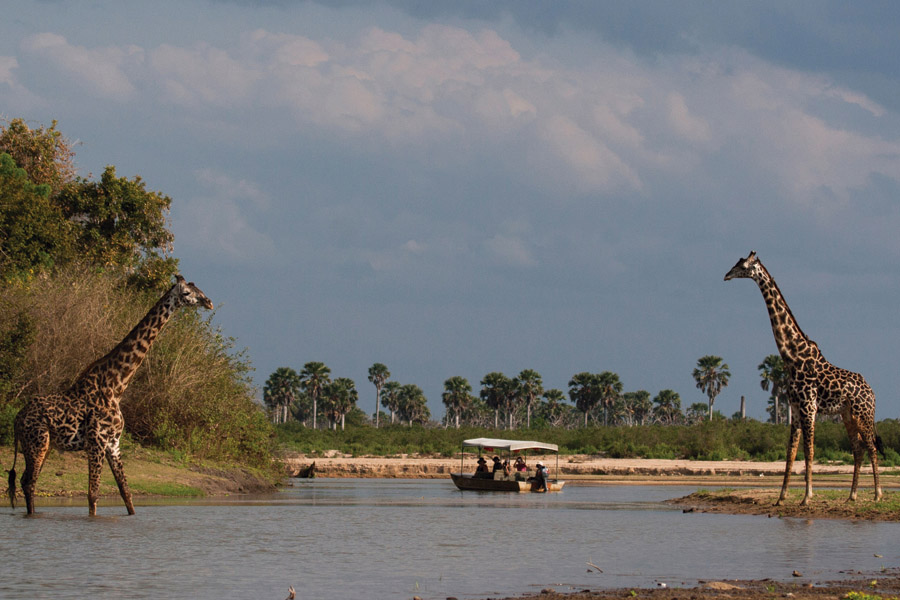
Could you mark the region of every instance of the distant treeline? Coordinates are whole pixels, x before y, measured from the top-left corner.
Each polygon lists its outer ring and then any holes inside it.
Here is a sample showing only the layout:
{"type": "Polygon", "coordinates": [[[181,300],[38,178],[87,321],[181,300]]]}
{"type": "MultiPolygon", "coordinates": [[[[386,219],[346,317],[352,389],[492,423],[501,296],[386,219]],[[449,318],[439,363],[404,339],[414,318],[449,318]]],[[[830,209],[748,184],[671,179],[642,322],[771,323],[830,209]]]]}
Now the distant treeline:
{"type": "MultiPolygon", "coordinates": [[[[562,454],[585,454],[613,458],[651,458],[674,459],[781,461],[785,459],[788,426],[783,424],[717,419],[689,425],[650,425],[627,427],[595,426],[566,429],[555,428],[523,429],[513,431],[483,428],[429,428],[418,426],[355,427],[344,430],[313,430],[295,422],[277,426],[279,444],[285,448],[312,456],[333,450],[356,456],[385,456],[416,453],[449,457],[459,453],[462,440],[480,437],[526,439],[557,444],[562,454]]],[[[817,422],[815,442],[815,461],[852,464],[853,460],[847,435],[842,424],[829,421],[817,422]]],[[[877,423],[877,430],[885,445],[886,459],[879,458],[881,464],[887,466],[900,465],[900,420],[885,420],[877,423]]],[[[802,460],[802,449],[797,460],[802,460]]]]}

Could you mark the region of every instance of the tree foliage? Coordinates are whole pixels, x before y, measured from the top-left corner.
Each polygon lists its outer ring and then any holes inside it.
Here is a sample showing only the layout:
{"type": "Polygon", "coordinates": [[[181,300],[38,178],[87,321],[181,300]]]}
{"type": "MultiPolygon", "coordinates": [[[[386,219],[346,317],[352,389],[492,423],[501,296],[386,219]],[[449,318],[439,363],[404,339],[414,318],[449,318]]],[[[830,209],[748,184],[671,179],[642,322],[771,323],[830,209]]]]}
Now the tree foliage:
{"type": "Polygon", "coordinates": [[[177,261],[169,255],[173,239],[166,222],[172,199],[159,192],[149,191],[140,177],[128,178],[118,177],[113,166],[106,167],[99,181],[76,177],[70,145],[56,129],[56,123],[50,128],[31,129],[20,119],[16,119],[0,130],[0,273],[6,281],[16,277],[27,279],[35,273],[76,263],[123,273],[135,287],[160,291],[167,288],[177,268],[177,261]]]}

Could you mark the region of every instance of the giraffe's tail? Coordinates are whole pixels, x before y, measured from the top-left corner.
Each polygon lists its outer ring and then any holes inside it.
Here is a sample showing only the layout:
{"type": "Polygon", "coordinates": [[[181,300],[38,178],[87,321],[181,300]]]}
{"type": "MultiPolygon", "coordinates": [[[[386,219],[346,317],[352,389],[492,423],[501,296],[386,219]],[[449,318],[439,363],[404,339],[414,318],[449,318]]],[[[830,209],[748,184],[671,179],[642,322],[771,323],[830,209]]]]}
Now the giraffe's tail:
{"type": "Polygon", "coordinates": [[[885,448],[881,437],[876,433],[875,436],[875,444],[877,452],[882,456],[882,458],[886,459],[885,448]]]}
{"type": "Polygon", "coordinates": [[[14,434],[14,460],[12,468],[9,470],[8,481],[8,487],[7,492],[10,502],[12,508],[15,508],[16,498],[16,473],[15,466],[17,461],[18,443],[18,435],[14,434]]]}

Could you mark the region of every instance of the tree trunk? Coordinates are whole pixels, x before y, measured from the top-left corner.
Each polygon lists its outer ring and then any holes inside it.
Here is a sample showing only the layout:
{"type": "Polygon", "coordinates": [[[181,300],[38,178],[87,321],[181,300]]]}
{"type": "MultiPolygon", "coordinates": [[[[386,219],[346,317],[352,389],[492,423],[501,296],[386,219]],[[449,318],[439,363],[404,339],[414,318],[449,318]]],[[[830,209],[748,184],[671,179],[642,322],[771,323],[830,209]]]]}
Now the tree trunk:
{"type": "Polygon", "coordinates": [[[313,405],[312,424],[312,428],[315,430],[317,427],[317,400],[316,395],[313,395],[313,405]]]}
{"type": "Polygon", "coordinates": [[[495,409],[494,429],[498,429],[499,425],[498,426],[499,420],[499,409],[495,409]]]}
{"type": "Polygon", "coordinates": [[[379,417],[380,393],[380,389],[376,387],[376,396],[375,419],[375,428],[379,428],[379,417]]]}
{"type": "Polygon", "coordinates": [[[345,427],[345,416],[343,413],[341,416],[341,430],[344,431],[345,427]]]}
{"type": "Polygon", "coordinates": [[[527,428],[530,429],[531,427],[531,405],[530,401],[527,405],[527,428]]]}
{"type": "Polygon", "coordinates": [[[744,420],[746,419],[745,406],[745,398],[742,394],[741,398],[740,409],[741,415],[741,419],[744,420]]]}
{"type": "Polygon", "coordinates": [[[459,412],[457,409],[455,416],[455,425],[456,429],[459,429],[460,426],[459,421],[459,412]]]}

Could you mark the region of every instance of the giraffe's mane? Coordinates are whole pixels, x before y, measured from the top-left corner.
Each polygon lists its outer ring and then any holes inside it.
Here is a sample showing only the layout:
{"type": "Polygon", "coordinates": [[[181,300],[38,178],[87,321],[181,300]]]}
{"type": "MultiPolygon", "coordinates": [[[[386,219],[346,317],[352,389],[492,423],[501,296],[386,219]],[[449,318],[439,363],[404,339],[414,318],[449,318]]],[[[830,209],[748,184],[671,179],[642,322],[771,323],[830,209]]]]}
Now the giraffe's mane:
{"type": "Polygon", "coordinates": [[[760,267],[766,275],[770,284],[775,288],[775,290],[781,299],[786,311],[796,327],[798,331],[808,343],[818,349],[818,345],[805,334],[796,318],[793,314],[789,304],[787,302],[776,281],[769,272],[763,263],[757,259],[757,261],[760,267]]]}
{"type": "Polygon", "coordinates": [[[119,350],[123,343],[129,340],[147,316],[152,312],[162,303],[166,300],[177,283],[171,287],[166,292],[126,335],[108,352],[85,367],[75,379],[73,385],[89,375],[93,370],[106,361],[119,350]]]}

